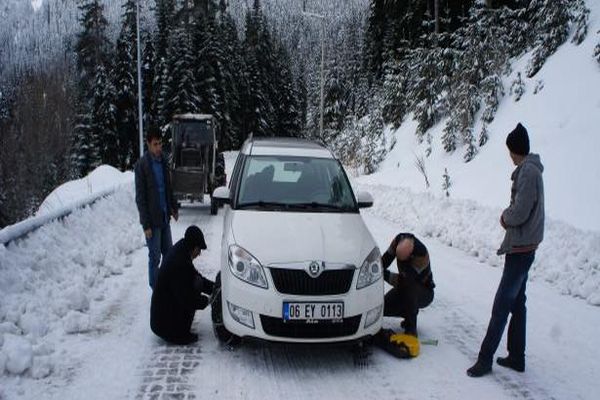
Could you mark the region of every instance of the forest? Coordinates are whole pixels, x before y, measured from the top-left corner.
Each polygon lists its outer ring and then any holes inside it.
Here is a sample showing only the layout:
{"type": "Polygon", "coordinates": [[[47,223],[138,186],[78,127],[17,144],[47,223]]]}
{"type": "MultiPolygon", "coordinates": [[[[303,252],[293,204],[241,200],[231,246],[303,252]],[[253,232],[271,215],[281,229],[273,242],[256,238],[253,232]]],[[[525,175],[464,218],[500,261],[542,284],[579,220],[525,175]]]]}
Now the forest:
{"type": "MultiPolygon", "coordinates": [[[[488,139],[486,124],[492,122],[501,99],[508,94],[518,100],[519,78],[506,88],[501,79],[510,72],[510,60],[530,52],[527,77],[534,77],[551,54],[567,39],[580,44],[587,34],[589,13],[584,0],[169,0],[140,1],[140,41],[144,127],[155,125],[166,131],[171,117],[179,113],[208,113],[217,116],[220,150],[237,149],[248,135],[305,137],[326,143],[345,164],[371,174],[394,144],[385,133],[411,118],[418,122],[415,133],[421,142],[432,143],[430,127],[443,122],[443,146],[447,152],[461,152],[465,162],[472,160],[488,139]],[[484,121],[481,131],[474,131],[475,122],[484,121]],[[321,83],[323,87],[323,106],[321,110],[321,83]],[[324,62],[321,80],[322,50],[324,62]]],[[[107,164],[124,171],[132,169],[139,157],[136,0],[44,0],[35,11],[29,2],[6,0],[0,11],[0,67],[0,228],[33,215],[43,200],[59,183],[84,176],[99,165],[107,164]]],[[[600,63],[600,42],[592,56],[600,63]]]]}

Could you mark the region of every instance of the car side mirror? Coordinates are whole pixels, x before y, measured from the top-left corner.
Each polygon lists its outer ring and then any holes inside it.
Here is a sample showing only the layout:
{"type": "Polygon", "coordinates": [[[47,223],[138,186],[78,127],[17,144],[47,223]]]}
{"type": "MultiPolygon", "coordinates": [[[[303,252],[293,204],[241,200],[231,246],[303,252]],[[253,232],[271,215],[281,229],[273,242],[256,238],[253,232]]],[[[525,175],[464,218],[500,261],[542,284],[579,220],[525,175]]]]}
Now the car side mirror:
{"type": "Polygon", "coordinates": [[[229,204],[230,202],[230,189],[224,186],[220,186],[222,187],[217,187],[213,192],[212,198],[217,200],[224,204],[229,204]]]}
{"type": "Polygon", "coordinates": [[[368,208],[372,206],[374,201],[373,198],[370,193],[366,192],[359,192],[357,196],[358,206],[358,208],[368,208]]]}

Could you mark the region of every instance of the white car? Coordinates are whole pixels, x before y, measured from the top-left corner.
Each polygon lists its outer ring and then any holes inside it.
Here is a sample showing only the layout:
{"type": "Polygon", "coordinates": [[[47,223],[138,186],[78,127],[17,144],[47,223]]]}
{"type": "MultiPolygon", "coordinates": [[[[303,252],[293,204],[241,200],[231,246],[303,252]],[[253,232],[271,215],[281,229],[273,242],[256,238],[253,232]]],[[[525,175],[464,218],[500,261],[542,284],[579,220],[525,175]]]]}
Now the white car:
{"type": "Polygon", "coordinates": [[[212,311],[213,323],[217,337],[226,342],[238,341],[242,337],[251,337],[270,341],[311,343],[357,341],[369,338],[380,330],[383,310],[383,283],[380,251],[359,212],[359,208],[372,206],[373,200],[369,193],[359,193],[356,199],[341,163],[327,149],[311,141],[287,138],[253,138],[245,142],[236,160],[229,187],[218,187],[212,196],[225,204],[221,257],[221,270],[215,284],[222,290],[215,298],[212,311]]]}

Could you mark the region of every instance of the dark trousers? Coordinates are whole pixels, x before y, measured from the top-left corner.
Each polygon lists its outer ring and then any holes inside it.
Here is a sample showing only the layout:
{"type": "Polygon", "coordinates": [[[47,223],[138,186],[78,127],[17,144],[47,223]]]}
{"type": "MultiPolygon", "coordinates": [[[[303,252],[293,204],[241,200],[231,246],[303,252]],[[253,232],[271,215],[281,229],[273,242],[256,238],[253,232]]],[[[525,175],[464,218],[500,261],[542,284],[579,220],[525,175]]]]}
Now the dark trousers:
{"type": "Polygon", "coordinates": [[[401,279],[398,285],[387,292],[384,299],[384,316],[400,317],[404,318],[404,328],[406,332],[416,334],[417,322],[417,317],[419,309],[427,307],[432,301],[434,296],[433,289],[426,288],[421,284],[408,278],[409,279],[401,279]]]}
{"type": "Polygon", "coordinates": [[[502,277],[497,290],[486,335],[482,343],[479,355],[479,361],[491,366],[493,358],[501,339],[510,313],[511,317],[508,330],[508,340],[507,347],[510,357],[516,360],[523,360],[525,353],[526,331],[526,284],[529,270],[535,258],[535,251],[525,253],[509,254],[505,255],[505,263],[502,277]]]}
{"type": "Polygon", "coordinates": [[[150,239],[146,238],[149,255],[148,269],[149,273],[149,286],[153,289],[157,278],[159,266],[161,259],[161,255],[164,257],[172,246],[172,239],[170,225],[166,223],[166,226],[162,228],[152,228],[152,235],[150,239]]]}

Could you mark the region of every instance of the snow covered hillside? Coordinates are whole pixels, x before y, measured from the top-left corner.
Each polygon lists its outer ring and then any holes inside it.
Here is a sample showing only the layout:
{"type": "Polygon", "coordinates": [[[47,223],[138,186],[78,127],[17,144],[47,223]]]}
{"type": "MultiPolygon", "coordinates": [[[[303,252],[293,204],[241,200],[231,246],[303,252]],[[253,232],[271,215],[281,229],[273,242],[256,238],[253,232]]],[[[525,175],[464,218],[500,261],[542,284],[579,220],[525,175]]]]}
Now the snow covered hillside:
{"type": "MultiPolygon", "coordinates": [[[[545,169],[544,174],[547,216],[583,230],[600,231],[600,164],[597,160],[597,152],[600,147],[600,81],[600,66],[593,56],[595,47],[599,40],[600,20],[600,1],[586,1],[587,6],[591,9],[589,35],[579,47],[568,41],[549,59],[540,72],[531,79],[526,78],[525,70],[531,54],[527,54],[513,62],[512,73],[503,80],[506,95],[502,101],[495,119],[489,126],[489,142],[481,148],[477,157],[468,164],[463,161],[463,148],[450,155],[444,151],[441,141],[445,120],[438,123],[431,131],[433,139],[432,155],[425,157],[426,143],[419,144],[415,135],[416,123],[410,117],[399,129],[387,134],[397,143],[375,174],[359,178],[360,182],[407,188],[416,192],[428,192],[441,198],[443,194],[442,183],[446,167],[451,181],[450,198],[470,199],[489,207],[504,207],[508,204],[510,191],[510,175],[513,169],[505,144],[506,135],[521,121],[528,130],[532,152],[540,154],[545,169]],[[518,102],[510,92],[510,87],[520,72],[526,91],[518,102]],[[415,166],[416,158],[423,158],[431,187],[426,190],[424,177],[415,166]]],[[[475,133],[481,131],[481,121],[474,128],[475,133]]]]}

